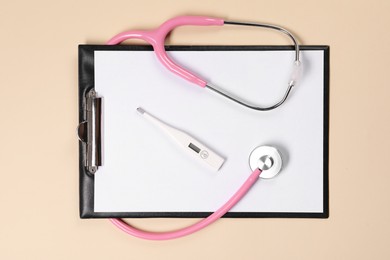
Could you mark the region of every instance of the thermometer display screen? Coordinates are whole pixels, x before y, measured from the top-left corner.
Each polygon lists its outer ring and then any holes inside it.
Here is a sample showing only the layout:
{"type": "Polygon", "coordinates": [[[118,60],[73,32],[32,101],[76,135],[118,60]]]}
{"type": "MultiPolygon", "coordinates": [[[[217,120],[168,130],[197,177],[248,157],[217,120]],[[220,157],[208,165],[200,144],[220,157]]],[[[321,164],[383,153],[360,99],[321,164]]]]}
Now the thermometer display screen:
{"type": "Polygon", "coordinates": [[[187,146],[197,153],[198,153],[202,150],[201,149],[192,143],[191,143],[187,146]]]}

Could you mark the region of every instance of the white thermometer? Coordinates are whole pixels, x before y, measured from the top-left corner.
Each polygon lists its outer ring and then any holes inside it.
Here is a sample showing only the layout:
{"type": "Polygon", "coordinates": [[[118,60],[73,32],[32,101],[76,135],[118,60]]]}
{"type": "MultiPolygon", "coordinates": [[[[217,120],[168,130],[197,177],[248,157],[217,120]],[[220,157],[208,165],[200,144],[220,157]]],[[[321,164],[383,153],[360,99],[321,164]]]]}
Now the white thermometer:
{"type": "Polygon", "coordinates": [[[220,169],[224,162],[224,158],[223,158],[206,146],[188,134],[180,130],[168,125],[147,112],[143,109],[139,107],[137,110],[143,117],[157,126],[180,145],[185,151],[196,159],[206,164],[216,171],[220,169]]]}

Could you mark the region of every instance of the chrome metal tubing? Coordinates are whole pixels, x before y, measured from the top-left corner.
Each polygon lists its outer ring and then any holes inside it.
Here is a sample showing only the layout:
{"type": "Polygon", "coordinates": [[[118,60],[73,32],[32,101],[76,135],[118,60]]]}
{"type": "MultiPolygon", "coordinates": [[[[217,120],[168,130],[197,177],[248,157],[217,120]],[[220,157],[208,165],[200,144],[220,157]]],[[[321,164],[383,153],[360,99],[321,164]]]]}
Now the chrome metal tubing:
{"type": "Polygon", "coordinates": [[[293,44],[295,47],[295,61],[299,62],[300,60],[299,45],[297,40],[292,33],[291,33],[287,30],[279,26],[269,24],[259,23],[246,22],[230,21],[224,21],[224,24],[235,25],[242,26],[261,27],[276,30],[285,34],[292,40],[293,44]]]}
{"type": "Polygon", "coordinates": [[[278,107],[283,104],[286,100],[291,90],[294,85],[290,83],[284,95],[280,101],[275,104],[271,106],[265,107],[261,107],[254,105],[248,103],[240,99],[232,97],[231,95],[227,93],[222,90],[218,89],[210,84],[207,84],[206,87],[207,88],[229,99],[230,100],[235,102],[248,108],[259,111],[267,111],[272,110],[278,107]]]}
{"type": "MultiPolygon", "coordinates": [[[[266,107],[261,107],[256,105],[250,104],[243,100],[238,98],[234,97],[228,93],[219,88],[217,88],[208,82],[205,87],[235,102],[248,108],[253,109],[259,111],[267,111],[272,110],[278,107],[284,103],[288,97],[292,89],[296,84],[295,80],[291,80],[288,84],[287,90],[282,98],[278,102],[273,105],[266,107]]],[[[300,50],[297,39],[287,30],[281,27],[274,25],[259,23],[240,22],[234,21],[225,21],[224,24],[233,25],[244,26],[261,27],[276,30],[285,34],[291,39],[295,48],[295,57],[294,64],[299,66],[300,62],[300,50]]]]}

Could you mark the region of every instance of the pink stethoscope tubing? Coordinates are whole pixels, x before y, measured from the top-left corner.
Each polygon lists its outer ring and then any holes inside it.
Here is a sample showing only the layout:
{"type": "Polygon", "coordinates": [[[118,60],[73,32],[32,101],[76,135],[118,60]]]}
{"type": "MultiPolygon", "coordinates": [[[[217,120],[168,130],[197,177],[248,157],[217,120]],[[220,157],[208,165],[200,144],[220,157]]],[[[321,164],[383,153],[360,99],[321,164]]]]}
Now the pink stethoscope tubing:
{"type": "Polygon", "coordinates": [[[216,25],[221,26],[225,23],[223,19],[198,16],[180,16],[169,20],[162,24],[161,26],[154,30],[143,31],[139,30],[126,31],[115,36],[106,43],[109,45],[116,45],[128,39],[141,39],[151,44],[160,62],[172,72],[185,79],[204,88],[207,84],[206,81],[198,77],[192,73],[178,65],[168,57],[165,51],[165,38],[172,30],[179,26],[188,25],[195,25],[199,26],[216,25]]]}
{"type": "Polygon", "coordinates": [[[208,217],[190,226],[175,231],[165,232],[150,232],[141,230],[134,227],[125,222],[121,219],[113,218],[109,220],[117,227],[128,234],[132,235],[139,238],[150,240],[166,240],[173,239],[185,236],[193,233],[200,230],[216,221],[226,213],[243,198],[243,197],[256,182],[259,178],[261,171],[260,169],[256,169],[248,178],[233,196],[222,206],[208,217]]]}

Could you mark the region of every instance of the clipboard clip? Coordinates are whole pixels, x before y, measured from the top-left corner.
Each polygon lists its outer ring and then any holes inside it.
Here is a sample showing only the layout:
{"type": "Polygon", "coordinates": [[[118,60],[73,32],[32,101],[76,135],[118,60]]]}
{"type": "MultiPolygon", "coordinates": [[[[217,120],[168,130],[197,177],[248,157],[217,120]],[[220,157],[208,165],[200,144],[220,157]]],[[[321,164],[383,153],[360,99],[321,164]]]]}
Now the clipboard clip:
{"type": "Polygon", "coordinates": [[[83,103],[83,112],[86,116],[86,120],[79,123],[77,129],[78,139],[82,142],[84,147],[83,151],[86,153],[84,158],[86,158],[84,164],[86,168],[89,173],[93,174],[97,171],[98,167],[103,165],[102,154],[103,154],[102,147],[102,140],[103,136],[102,131],[102,108],[103,98],[98,96],[94,89],[87,92],[85,99],[83,103]]]}

